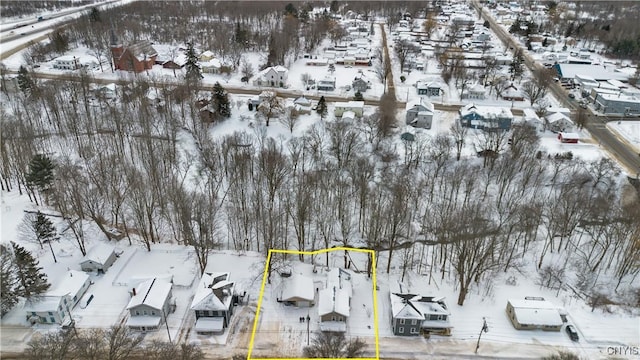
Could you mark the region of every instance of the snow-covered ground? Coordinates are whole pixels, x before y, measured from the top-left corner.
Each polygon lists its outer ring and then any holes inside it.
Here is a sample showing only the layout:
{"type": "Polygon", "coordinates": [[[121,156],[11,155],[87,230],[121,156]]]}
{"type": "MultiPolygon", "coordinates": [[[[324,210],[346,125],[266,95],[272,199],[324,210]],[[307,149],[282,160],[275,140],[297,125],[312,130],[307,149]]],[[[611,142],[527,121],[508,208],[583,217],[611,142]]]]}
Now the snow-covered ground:
{"type": "MultiPolygon", "coordinates": [[[[319,332],[319,294],[326,285],[328,272],[332,269],[342,268],[344,264],[344,252],[329,252],[329,267],[326,267],[325,254],[316,255],[316,267],[309,263],[300,263],[295,255],[290,255],[289,259],[279,263],[279,267],[290,266],[293,276],[303,275],[312,281],[313,285],[311,289],[314,293],[315,305],[311,307],[299,307],[287,305],[277,301],[281,295],[283,288],[291,278],[281,278],[275,270],[271,277],[271,283],[267,283],[264,290],[260,311],[260,315],[253,348],[255,353],[266,352],[272,357],[276,356],[285,357],[298,357],[303,347],[307,345],[307,325],[309,329],[309,337],[313,338],[315,334],[319,332]],[[300,318],[309,316],[310,322],[301,322],[300,318]]],[[[366,273],[358,272],[366,269],[366,257],[361,254],[349,252],[354,266],[349,270],[353,291],[350,314],[346,322],[346,337],[357,336],[366,341],[369,346],[366,351],[373,353],[375,341],[374,331],[373,286],[372,280],[368,278],[366,273]]]]}
{"type": "Polygon", "coordinates": [[[622,138],[636,150],[640,155],[640,121],[613,121],[608,123],[607,122],[607,127],[613,131],[617,135],[622,138]]]}

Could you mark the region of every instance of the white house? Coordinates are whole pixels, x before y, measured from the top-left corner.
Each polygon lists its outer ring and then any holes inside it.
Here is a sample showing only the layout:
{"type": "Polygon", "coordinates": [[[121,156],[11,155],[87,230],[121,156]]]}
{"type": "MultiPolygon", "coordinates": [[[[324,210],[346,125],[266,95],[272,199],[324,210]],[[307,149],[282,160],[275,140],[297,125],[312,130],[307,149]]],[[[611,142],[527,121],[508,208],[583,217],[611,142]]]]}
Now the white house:
{"type": "Polygon", "coordinates": [[[83,272],[74,270],[69,270],[57,284],[53,289],[40,296],[35,296],[27,300],[24,307],[28,321],[32,324],[38,323],[49,324],[57,323],[62,324],[71,320],[70,312],[80,300],[90,286],[90,280],[89,275],[83,272]]]}
{"type": "Polygon", "coordinates": [[[278,301],[287,303],[299,307],[310,307],[314,305],[315,299],[313,285],[313,280],[310,278],[301,274],[294,274],[289,278],[283,279],[281,295],[278,301]]]}
{"type": "Polygon", "coordinates": [[[346,270],[335,268],[330,271],[327,275],[326,287],[319,291],[318,300],[318,312],[320,319],[320,331],[342,332],[346,332],[346,322],[350,315],[352,292],[351,275],[346,270]]]}
{"type": "Polygon", "coordinates": [[[81,269],[84,271],[96,271],[99,273],[103,273],[107,271],[115,261],[117,257],[114,246],[104,243],[100,243],[91,248],[90,250],[80,263],[81,269]]]}
{"type": "Polygon", "coordinates": [[[486,95],[486,93],[485,89],[482,85],[478,84],[474,84],[474,85],[468,87],[466,91],[465,92],[461,94],[461,99],[485,99],[486,95]]]}
{"type": "Polygon", "coordinates": [[[352,111],[358,117],[362,117],[364,108],[364,101],[350,101],[348,102],[341,102],[335,103],[335,107],[334,114],[337,117],[341,117],[345,111],[352,111]]]}
{"type": "Polygon", "coordinates": [[[252,83],[256,86],[263,86],[278,87],[282,88],[287,87],[288,69],[282,66],[277,65],[279,66],[269,67],[260,72],[252,83]]]}
{"type": "Polygon", "coordinates": [[[126,308],[129,312],[129,317],[126,324],[131,329],[143,331],[157,330],[162,323],[166,320],[166,316],[172,312],[171,298],[172,296],[172,283],[160,278],[153,278],[142,282],[132,289],[132,297],[126,308]]]}
{"type": "Polygon", "coordinates": [[[530,330],[541,329],[547,331],[560,331],[563,324],[558,307],[543,298],[531,297],[525,297],[525,299],[509,299],[507,303],[506,312],[514,327],[519,330],[530,330]]]}
{"type": "Polygon", "coordinates": [[[99,66],[96,60],[91,58],[83,57],[78,57],[70,55],[65,55],[54,59],[53,68],[63,70],[77,70],[81,68],[90,69],[96,68],[99,66]]]}
{"type": "Polygon", "coordinates": [[[555,112],[553,113],[548,113],[545,118],[547,123],[550,130],[554,132],[571,132],[574,128],[574,124],[572,120],[568,116],[563,113],[559,112],[555,112]]]}
{"type": "Polygon", "coordinates": [[[74,270],[69,270],[54,289],[47,292],[47,295],[63,297],[64,296],[69,296],[71,303],[69,306],[71,309],[78,303],[89,287],[91,282],[89,275],[83,272],[74,270]]]}
{"type": "Polygon", "coordinates": [[[230,281],[229,272],[220,272],[216,273],[204,273],[195,294],[192,303],[191,308],[195,313],[196,321],[194,329],[198,333],[221,333],[228,327],[233,311],[233,299],[235,284],[230,281]]]}
{"type": "Polygon", "coordinates": [[[62,323],[70,320],[71,300],[70,296],[51,296],[44,294],[46,295],[31,298],[26,301],[24,306],[24,310],[26,313],[26,318],[32,325],[37,323],[48,324],[62,324],[62,323]]]}

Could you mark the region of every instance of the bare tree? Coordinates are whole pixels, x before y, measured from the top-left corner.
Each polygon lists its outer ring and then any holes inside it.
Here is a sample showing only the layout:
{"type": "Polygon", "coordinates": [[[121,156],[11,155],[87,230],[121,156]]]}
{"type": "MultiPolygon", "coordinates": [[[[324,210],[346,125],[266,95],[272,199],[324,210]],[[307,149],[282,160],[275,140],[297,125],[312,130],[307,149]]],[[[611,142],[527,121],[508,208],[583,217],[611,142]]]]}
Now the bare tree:
{"type": "Polygon", "coordinates": [[[282,99],[278,97],[275,93],[272,93],[263,100],[258,106],[258,112],[266,121],[266,126],[269,126],[270,121],[272,118],[276,118],[283,114],[284,110],[284,103],[282,99]]]}
{"type": "Polygon", "coordinates": [[[400,40],[395,43],[394,48],[397,57],[401,68],[401,72],[403,72],[408,59],[418,51],[417,47],[411,41],[405,40],[400,40]]]}
{"type": "Polygon", "coordinates": [[[530,104],[532,106],[537,103],[547,95],[550,85],[553,81],[552,73],[547,69],[543,70],[535,70],[533,74],[533,78],[522,85],[522,90],[525,95],[529,98],[530,104]]]}
{"type": "Polygon", "coordinates": [[[289,107],[285,110],[284,115],[283,122],[287,127],[290,131],[292,134],[294,129],[298,122],[300,113],[299,112],[295,107],[289,107]]]}
{"type": "Polygon", "coordinates": [[[461,154],[462,150],[464,146],[468,129],[468,128],[461,125],[460,121],[455,121],[453,125],[451,126],[450,131],[452,136],[456,151],[456,160],[460,162],[461,154]]]}

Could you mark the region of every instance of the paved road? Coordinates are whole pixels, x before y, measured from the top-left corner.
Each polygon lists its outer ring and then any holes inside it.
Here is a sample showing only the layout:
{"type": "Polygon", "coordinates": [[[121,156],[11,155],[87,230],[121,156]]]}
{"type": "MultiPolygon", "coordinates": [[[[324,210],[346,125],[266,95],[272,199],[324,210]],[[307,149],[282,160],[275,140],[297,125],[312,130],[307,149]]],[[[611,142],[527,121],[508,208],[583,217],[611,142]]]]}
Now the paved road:
{"type": "MultiPolygon", "coordinates": [[[[608,119],[605,117],[598,117],[591,113],[585,127],[596,141],[632,176],[640,173],[640,154],[619,139],[607,129],[603,120],[608,119]]],[[[522,49],[525,65],[532,71],[543,68],[541,64],[535,61],[526,51],[504,28],[497,23],[487,8],[483,8],[481,4],[476,0],[472,0],[472,4],[477,11],[480,12],[483,19],[489,22],[491,29],[506,46],[515,49],[522,49]]],[[[563,105],[573,110],[577,110],[577,104],[573,102],[569,99],[565,90],[557,83],[552,83],[550,89],[557,99],[563,103],[563,105]]]]}

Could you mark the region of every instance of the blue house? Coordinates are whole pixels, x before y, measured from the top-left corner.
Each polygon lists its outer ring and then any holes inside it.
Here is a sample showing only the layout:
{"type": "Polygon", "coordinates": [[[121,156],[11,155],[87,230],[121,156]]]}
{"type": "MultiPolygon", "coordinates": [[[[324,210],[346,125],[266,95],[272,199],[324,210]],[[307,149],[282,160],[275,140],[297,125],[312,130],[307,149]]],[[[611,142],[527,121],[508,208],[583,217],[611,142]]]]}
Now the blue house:
{"type": "Polygon", "coordinates": [[[460,119],[461,126],[490,131],[496,131],[501,130],[505,131],[510,129],[513,119],[513,115],[509,108],[490,106],[481,106],[471,103],[459,109],[460,119]]]}

